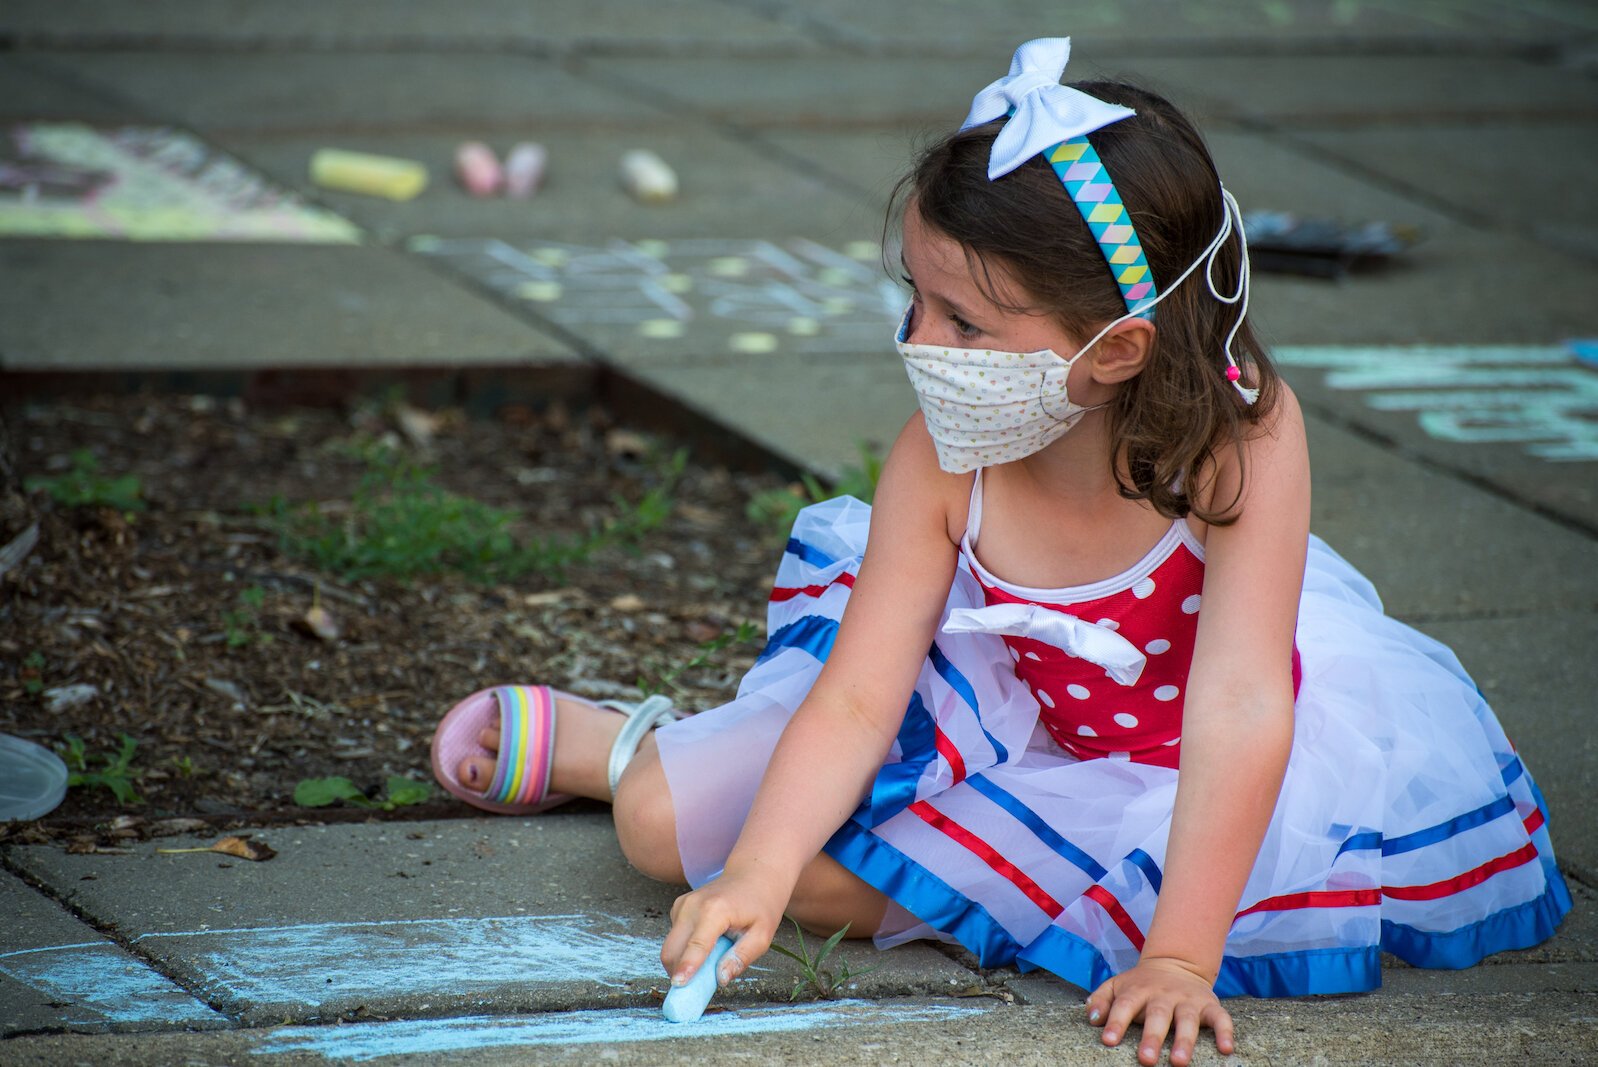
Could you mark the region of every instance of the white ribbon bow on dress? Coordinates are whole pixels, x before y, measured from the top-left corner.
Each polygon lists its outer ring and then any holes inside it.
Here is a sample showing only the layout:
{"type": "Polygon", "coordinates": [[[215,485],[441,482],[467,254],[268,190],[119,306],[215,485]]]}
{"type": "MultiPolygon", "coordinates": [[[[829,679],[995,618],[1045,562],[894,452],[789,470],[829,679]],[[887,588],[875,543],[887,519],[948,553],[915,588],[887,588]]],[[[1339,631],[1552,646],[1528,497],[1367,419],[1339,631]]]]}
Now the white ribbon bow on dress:
{"type": "Polygon", "coordinates": [[[1124,686],[1136,684],[1148,659],[1130,641],[1108,627],[1088,622],[1070,614],[1029,604],[999,604],[977,609],[952,609],[942,630],[947,633],[986,633],[1024,637],[1054,646],[1072,656],[1086,660],[1102,667],[1110,678],[1124,686]]]}
{"type": "Polygon", "coordinates": [[[1049,147],[1137,114],[1134,110],[1102,101],[1082,91],[1059,84],[1069,57],[1070,38],[1040,38],[1021,45],[1014,54],[1008,76],[996,80],[976,95],[962,130],[1011,114],[991,148],[988,172],[990,181],[1001,177],[1049,147]]]}

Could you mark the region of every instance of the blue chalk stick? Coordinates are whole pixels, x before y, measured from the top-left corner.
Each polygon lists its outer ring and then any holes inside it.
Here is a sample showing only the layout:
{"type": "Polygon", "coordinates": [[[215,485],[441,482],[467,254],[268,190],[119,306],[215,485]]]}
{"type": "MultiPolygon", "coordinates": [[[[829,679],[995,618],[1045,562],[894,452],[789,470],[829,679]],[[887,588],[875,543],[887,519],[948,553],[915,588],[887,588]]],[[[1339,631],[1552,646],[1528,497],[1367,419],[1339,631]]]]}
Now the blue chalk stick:
{"type": "Polygon", "coordinates": [[[672,987],[666,995],[663,1006],[664,1018],[671,1022],[695,1022],[702,1016],[717,988],[717,971],[724,956],[733,946],[733,941],[724,936],[719,938],[706,959],[685,985],[672,987]]]}

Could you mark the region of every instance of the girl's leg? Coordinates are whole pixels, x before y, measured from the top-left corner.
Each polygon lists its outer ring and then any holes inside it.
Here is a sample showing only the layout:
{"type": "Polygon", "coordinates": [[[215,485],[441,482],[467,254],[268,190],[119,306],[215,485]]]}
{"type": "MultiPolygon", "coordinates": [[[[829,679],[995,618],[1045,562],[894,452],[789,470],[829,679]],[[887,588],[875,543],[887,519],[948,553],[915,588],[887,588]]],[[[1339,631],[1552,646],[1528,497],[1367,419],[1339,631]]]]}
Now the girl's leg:
{"type": "MultiPolygon", "coordinates": [[[[681,884],[686,882],[677,845],[675,810],[652,733],[621,777],[614,803],[614,814],[620,847],[630,862],[643,873],[658,880],[681,884]]],[[[881,925],[888,903],[885,896],[856,877],[829,856],[821,854],[805,866],[790,901],[787,912],[811,931],[826,937],[847,924],[852,937],[871,937],[881,925]]]]}

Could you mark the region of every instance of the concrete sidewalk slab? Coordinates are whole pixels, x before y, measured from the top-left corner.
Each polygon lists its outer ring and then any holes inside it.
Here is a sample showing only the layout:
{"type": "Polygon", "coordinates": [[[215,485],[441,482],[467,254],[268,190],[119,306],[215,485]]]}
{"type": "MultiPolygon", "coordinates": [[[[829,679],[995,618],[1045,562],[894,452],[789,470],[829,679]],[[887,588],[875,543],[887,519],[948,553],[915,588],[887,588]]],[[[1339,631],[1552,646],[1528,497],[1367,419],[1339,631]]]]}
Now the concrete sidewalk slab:
{"type": "MultiPolygon", "coordinates": [[[[1591,194],[1598,167],[1598,106],[1593,106],[1585,120],[1564,120],[1540,114],[1523,121],[1475,121],[1462,125],[1420,124],[1350,130],[1299,129],[1294,137],[1458,206],[1462,210],[1496,222],[1503,229],[1598,258],[1598,198],[1591,194]]],[[[1598,333],[1598,319],[1590,319],[1592,329],[1598,333]]],[[[1598,88],[1598,79],[1586,82],[1598,88]]]]}
{"type": "Polygon", "coordinates": [[[581,363],[568,349],[492,304],[466,292],[401,253],[371,247],[252,245],[134,245],[112,242],[0,241],[0,370],[225,368],[517,364],[573,365],[581,363]]]}
{"type": "Polygon", "coordinates": [[[7,918],[0,926],[0,1042],[21,1033],[67,1030],[77,1032],[220,1027],[230,1022],[167,978],[6,871],[0,869],[0,913],[7,918]]]}
{"type": "Polygon", "coordinates": [[[1500,47],[1513,43],[1556,42],[1598,30],[1598,21],[1583,0],[1555,0],[1531,10],[1484,4],[1403,5],[1219,2],[1171,4],[1156,0],[1064,5],[1050,0],[1026,0],[987,7],[978,19],[958,0],[929,0],[908,10],[899,4],[860,4],[845,0],[784,0],[785,10],[800,10],[835,34],[882,49],[923,50],[939,55],[981,47],[1009,49],[1032,37],[1072,35],[1079,48],[1091,41],[1113,42],[1126,49],[1244,47],[1258,51],[1319,46],[1358,49],[1424,42],[1430,46],[1479,47],[1485,39],[1500,47]]]}
{"type": "Polygon", "coordinates": [[[699,47],[789,50],[809,43],[794,27],[770,17],[757,5],[736,5],[704,0],[542,0],[534,6],[519,0],[477,0],[469,5],[397,4],[383,0],[346,0],[333,6],[318,0],[280,0],[266,8],[249,0],[162,0],[132,5],[94,0],[11,0],[0,14],[0,32],[30,44],[119,43],[138,45],[174,42],[250,48],[272,47],[375,48],[422,44],[437,48],[503,48],[509,43],[530,51],[617,50],[663,51],[699,47]]]}
{"type": "Polygon", "coordinates": [[[939,60],[934,78],[925,60],[912,57],[884,57],[863,61],[857,56],[837,52],[779,60],[732,57],[709,57],[689,59],[586,59],[577,68],[598,83],[627,85],[715,119],[733,122],[757,132],[785,126],[840,131],[853,128],[923,123],[956,126],[969,109],[972,94],[1005,71],[1009,51],[999,55],[939,60]]]}
{"type": "Polygon", "coordinates": [[[35,58],[0,53],[0,124],[37,119],[59,119],[95,123],[111,123],[136,121],[144,115],[137,107],[81,85],[57,72],[52,74],[45,65],[35,58]]]}
{"type": "Polygon", "coordinates": [[[1193,54],[1182,57],[1130,57],[1116,65],[1083,51],[1090,64],[1149,83],[1180,101],[1204,101],[1203,111],[1211,118],[1244,117],[1283,126],[1385,126],[1438,120],[1545,119],[1591,118],[1598,113],[1598,82],[1570,70],[1507,56],[1448,55],[1368,55],[1222,56],[1193,54]]]}
{"type": "Polygon", "coordinates": [[[458,54],[427,52],[345,52],[236,53],[201,51],[49,52],[35,62],[46,73],[57,71],[134,103],[153,114],[212,135],[219,131],[315,135],[335,144],[340,136],[385,131],[457,130],[496,131],[535,138],[551,129],[584,130],[617,125],[636,128],[665,117],[646,103],[569,73],[553,60],[506,54],[458,54]]]}
{"type": "MultiPolygon", "coordinates": [[[[903,1063],[990,1066],[997,1058],[1014,1067],[1091,1067],[1136,1064],[1136,1044],[1105,1048],[1077,1005],[1010,1006],[999,1004],[913,1000],[863,1005],[849,1002],[737,1011],[691,1027],[664,1030],[645,1016],[612,1011],[512,1018],[472,1017],[442,1024],[432,1021],[365,1022],[337,1027],[297,1027],[187,1035],[32,1037],[6,1043],[17,1067],[57,1067],[88,1062],[116,1067],[181,1062],[246,1062],[276,1067],[372,1061],[417,1066],[460,1063],[464,1056],[485,1067],[526,1063],[647,1065],[734,1062],[757,1065],[903,1063]]],[[[1206,1031],[1198,1043],[1194,1064],[1334,1063],[1356,1065],[1494,1065],[1512,1061],[1586,1063],[1598,1054],[1598,1033],[1591,1025],[1598,999],[1590,992],[1497,993],[1426,997],[1383,994],[1284,1001],[1229,1001],[1237,1027],[1238,1055],[1222,1059],[1206,1031]]]]}
{"type": "MultiPolygon", "coordinates": [[[[117,930],[161,969],[250,1024],[330,1018],[363,1009],[381,1016],[536,1011],[630,1005],[658,1006],[667,984],[658,959],[671,902],[682,889],[650,881],[623,861],[607,815],[555,815],[539,818],[278,828],[257,833],[280,853],[268,863],[235,863],[208,854],[162,855],[151,845],[137,847],[131,856],[76,856],[45,847],[15,848],[9,859],[96,920],[117,930]]],[[[849,986],[851,994],[873,997],[963,989],[979,981],[975,974],[925,945],[883,953],[854,942],[839,951],[854,968],[881,965],[849,986]]],[[[796,964],[773,954],[717,1001],[728,1004],[786,999],[799,977],[796,964]]]]}
{"type": "Polygon", "coordinates": [[[1310,414],[1307,421],[1314,485],[1311,528],[1373,581],[1390,615],[1429,626],[1450,616],[1545,616],[1552,611],[1591,612],[1598,603],[1598,547],[1593,540],[1450,476],[1411,463],[1395,462],[1392,454],[1335,425],[1310,414]]]}
{"type": "Polygon", "coordinates": [[[1277,359],[1307,409],[1434,464],[1492,484],[1505,495],[1589,530],[1598,529],[1598,408],[1598,371],[1578,365],[1561,346],[1443,346],[1285,346],[1276,350],[1277,359]]]}

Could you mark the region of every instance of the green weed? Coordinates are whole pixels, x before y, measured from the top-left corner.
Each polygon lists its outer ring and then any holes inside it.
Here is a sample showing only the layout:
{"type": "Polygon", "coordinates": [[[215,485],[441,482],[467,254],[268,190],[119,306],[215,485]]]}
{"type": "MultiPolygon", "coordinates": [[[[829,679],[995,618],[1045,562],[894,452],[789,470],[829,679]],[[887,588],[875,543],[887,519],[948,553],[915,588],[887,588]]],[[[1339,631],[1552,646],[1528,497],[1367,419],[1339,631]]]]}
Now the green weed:
{"type": "Polygon", "coordinates": [[[808,472],[801,473],[800,483],[755,494],[746,505],[746,516],[772,532],[774,536],[786,536],[801,509],[809,505],[842,496],[854,496],[867,503],[871,502],[882,471],[884,460],[868,442],[856,442],[861,464],[845,467],[836,483],[829,488],[808,472]]]}
{"type": "Polygon", "coordinates": [[[199,771],[193,762],[191,757],[187,755],[171,757],[171,762],[175,771],[180,778],[189,779],[197,775],[199,771]]]}
{"type": "Polygon", "coordinates": [[[131,766],[137,743],[135,739],[124,733],[119,735],[121,746],[115,754],[103,753],[98,757],[103,765],[101,769],[89,770],[89,756],[84,740],[73,733],[64,735],[64,744],[57,749],[69,769],[68,787],[102,787],[110,790],[121,804],[141,803],[133,782],[142,775],[142,771],[131,766]]]}
{"type": "Polygon", "coordinates": [[[108,506],[124,512],[141,510],[145,507],[140,479],[132,474],[110,479],[99,473],[98,461],[91,451],[84,449],[72,452],[72,468],[63,474],[52,476],[31,476],[24,481],[25,489],[30,492],[43,490],[58,504],[69,507],[84,506],[108,506]]]}
{"type": "Polygon", "coordinates": [[[640,675],[635,683],[642,695],[646,697],[665,692],[668,688],[677,693],[683,692],[685,688],[676,681],[684,673],[708,665],[717,653],[732,645],[749,643],[759,637],[759,630],[755,623],[746,620],[739,623],[735,630],[723,633],[699,645],[697,654],[687,660],[673,664],[650,664],[653,677],[640,675]]]}
{"type": "Polygon", "coordinates": [[[259,586],[250,586],[240,591],[238,598],[240,609],[224,612],[222,617],[227,647],[239,648],[258,640],[262,643],[270,643],[273,635],[260,631],[260,614],[265,601],[265,590],[259,586]]]}
{"type": "Polygon", "coordinates": [[[383,794],[376,799],[370,798],[348,778],[334,777],[300,780],[293,793],[293,803],[305,807],[324,807],[340,801],[363,808],[391,811],[397,808],[424,802],[433,795],[432,784],[398,776],[389,776],[386,781],[383,794]]]}
{"type": "Polygon", "coordinates": [[[846,962],[839,956],[836,973],[822,968],[824,963],[847,933],[851,924],[847,924],[835,933],[820,946],[813,957],[809,953],[803,929],[792,916],[787,916],[796,931],[799,948],[796,952],[773,942],[771,949],[798,962],[804,975],[791,992],[790,1000],[795,1000],[809,987],[821,998],[830,999],[838,994],[847,982],[877,969],[877,964],[858,971],[851,971],[846,962]]]}
{"type": "Polygon", "coordinates": [[[42,671],[46,664],[46,660],[42,653],[36,650],[27,655],[22,662],[23,668],[19,675],[22,680],[24,691],[30,696],[39,694],[44,688],[44,682],[42,678],[42,671]]]}
{"type": "Polygon", "coordinates": [[[453,572],[483,583],[512,580],[532,572],[555,578],[608,545],[633,541],[663,523],[670,513],[675,486],[686,463],[686,451],[679,451],[661,468],[662,481],[635,504],[615,497],[616,514],[596,528],[578,536],[519,541],[512,531],[522,518],[516,510],[495,507],[448,491],[436,483],[432,471],[395,456],[391,449],[370,452],[367,469],[344,514],[333,516],[312,504],[291,505],[277,498],[265,510],[284,552],[348,580],[378,577],[404,578],[453,572]]]}

